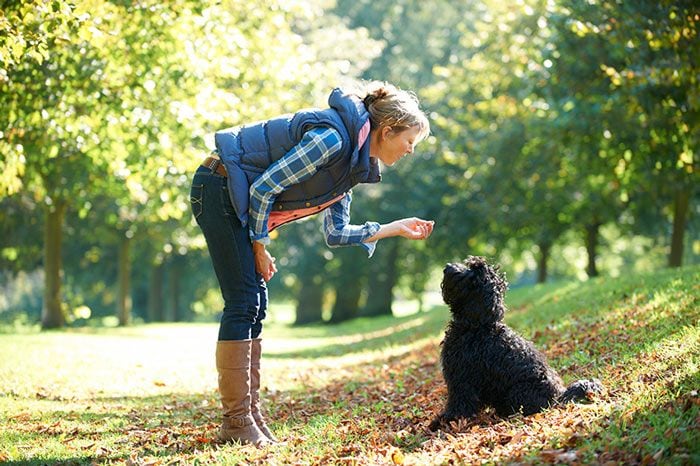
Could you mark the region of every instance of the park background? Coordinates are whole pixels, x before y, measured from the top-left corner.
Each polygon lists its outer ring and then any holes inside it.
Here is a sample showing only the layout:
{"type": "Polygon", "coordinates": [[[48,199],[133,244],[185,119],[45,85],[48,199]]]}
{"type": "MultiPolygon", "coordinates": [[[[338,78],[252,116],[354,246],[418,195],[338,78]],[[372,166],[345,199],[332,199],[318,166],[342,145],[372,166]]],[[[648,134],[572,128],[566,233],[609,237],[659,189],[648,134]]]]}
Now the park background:
{"type": "Polygon", "coordinates": [[[188,198],[191,175],[211,149],[213,131],[313,106],[325,107],[330,89],[361,79],[385,80],[417,93],[432,124],[432,134],[409,159],[384,171],[380,186],[356,186],[352,221],[358,223],[416,216],[437,221],[429,242],[382,241],[371,260],[358,248],[329,249],[322,240],[319,217],[280,228],[270,248],[281,270],[269,285],[273,302],[287,301],[298,324],[390,313],[394,299],[412,300],[412,308],[422,308],[426,289],[436,290],[443,263],[483,254],[502,264],[513,286],[569,278],[579,279],[700,262],[697,159],[699,106],[697,8],[692,2],[446,1],[403,1],[386,2],[313,0],[244,2],[9,2],[0,18],[0,154],[0,264],[2,272],[1,322],[31,324],[41,321],[44,328],[93,323],[213,320],[223,307],[202,236],[193,221],[188,198]]]}
{"type": "Polygon", "coordinates": [[[0,414],[0,464],[410,464],[535,463],[698,464],[700,443],[700,212],[697,168],[700,42],[700,9],[695,1],[448,0],[65,1],[2,1],[0,13],[0,414]],[[290,224],[276,231],[270,248],[280,270],[269,284],[271,301],[266,331],[265,392],[272,428],[288,444],[263,452],[213,444],[219,419],[213,356],[221,299],[202,236],[192,218],[188,200],[191,175],[211,149],[215,130],[313,107],[325,107],[330,89],[376,78],[416,92],[431,122],[432,135],[399,164],[383,170],[382,184],[354,188],[353,222],[386,221],[413,215],[437,221],[429,241],[382,240],[370,260],[360,248],[327,248],[318,217],[290,224]],[[541,415],[500,420],[487,413],[434,434],[425,426],[441,408],[445,392],[438,361],[441,337],[448,315],[438,293],[443,265],[469,255],[484,255],[501,264],[510,282],[508,323],[543,350],[566,380],[601,377],[609,393],[593,404],[551,410],[541,415]]]}

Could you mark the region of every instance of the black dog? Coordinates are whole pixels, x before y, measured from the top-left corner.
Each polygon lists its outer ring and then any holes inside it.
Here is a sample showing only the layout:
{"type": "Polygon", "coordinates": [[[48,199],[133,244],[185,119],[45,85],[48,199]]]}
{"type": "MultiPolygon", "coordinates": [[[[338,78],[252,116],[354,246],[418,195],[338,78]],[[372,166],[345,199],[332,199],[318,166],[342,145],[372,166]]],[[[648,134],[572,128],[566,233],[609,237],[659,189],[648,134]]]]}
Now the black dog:
{"type": "Polygon", "coordinates": [[[442,345],[441,359],[443,375],[448,389],[446,408],[430,425],[430,430],[437,430],[442,423],[472,416],[488,405],[493,407],[498,415],[503,417],[517,413],[525,415],[533,414],[556,403],[585,399],[591,394],[601,392],[604,388],[598,379],[580,380],[565,388],[559,376],[547,363],[543,354],[538,351],[530,341],[524,339],[502,322],[505,313],[504,296],[509,283],[496,267],[492,267],[482,257],[470,257],[463,263],[446,265],[442,285],[442,295],[452,314],[442,345]]]}

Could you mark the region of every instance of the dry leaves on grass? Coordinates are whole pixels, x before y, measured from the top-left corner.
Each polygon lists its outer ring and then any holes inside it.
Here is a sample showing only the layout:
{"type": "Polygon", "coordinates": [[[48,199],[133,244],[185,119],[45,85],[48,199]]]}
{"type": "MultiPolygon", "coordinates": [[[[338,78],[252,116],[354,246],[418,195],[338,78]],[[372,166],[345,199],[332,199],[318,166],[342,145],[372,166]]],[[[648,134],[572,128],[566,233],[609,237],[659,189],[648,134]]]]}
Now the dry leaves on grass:
{"type": "MultiPolygon", "coordinates": [[[[329,367],[304,371],[308,380],[334,380],[321,388],[304,392],[267,392],[265,399],[274,415],[270,418],[274,429],[286,426],[284,454],[272,449],[246,452],[247,464],[291,464],[414,465],[451,463],[466,464],[492,462],[580,464],[593,455],[598,462],[654,464],[670,452],[659,450],[642,455],[619,447],[593,452],[585,450],[586,441],[597,436],[611,421],[610,413],[620,407],[615,404],[633,392],[636,384],[654,385],[669,384],[668,374],[674,371],[678,358],[665,360],[652,351],[642,355],[647,366],[654,365],[655,372],[647,371],[642,376],[634,375],[634,367],[617,362],[629,353],[629,344],[644,338],[646,323],[636,315],[639,309],[617,309],[593,322],[573,322],[569,334],[557,335],[554,328],[547,328],[539,336],[552,343],[543,350],[552,361],[583,348],[598,357],[598,370],[605,373],[591,374],[592,366],[570,366],[559,370],[566,377],[601,376],[613,390],[590,405],[577,404],[554,408],[532,416],[501,419],[488,410],[473,418],[453,423],[435,434],[426,427],[442,408],[447,394],[438,364],[440,348],[437,339],[385,360],[383,364],[366,364],[342,371],[329,367]],[[630,326],[618,329],[612,324],[615,319],[630,326]],[[316,447],[308,447],[320,439],[329,439],[316,447]]],[[[122,408],[114,415],[125,420],[116,448],[130,452],[126,464],[152,465],[193,460],[214,462],[232,446],[219,446],[213,442],[218,426],[218,401],[200,405],[174,399],[170,404],[148,408],[148,413],[122,408]]],[[[32,427],[46,435],[63,435],[70,439],[95,439],[88,447],[95,458],[106,460],[119,456],[112,447],[102,444],[97,431],[80,431],[56,421],[32,427]]],[[[696,390],[681,396],[661,408],[683,413],[700,405],[696,390]]],[[[12,420],[19,425],[31,424],[31,416],[21,412],[12,420]]],[[[674,436],[679,433],[671,428],[663,435],[674,436]]],[[[628,420],[633,420],[638,412],[630,410],[628,420]]]]}
{"type": "Polygon", "coordinates": [[[436,433],[430,432],[427,427],[430,422],[442,409],[446,392],[438,364],[439,348],[436,340],[410,353],[392,358],[380,366],[362,367],[362,374],[354,376],[351,383],[339,381],[305,397],[290,397],[278,395],[276,401],[278,418],[292,426],[302,426],[317,416],[326,416],[331,412],[342,420],[330,426],[321,435],[337,435],[349,440],[340,448],[311,459],[312,464],[438,464],[442,461],[454,460],[467,464],[480,462],[486,457],[491,461],[522,458],[542,450],[545,457],[574,462],[578,455],[575,446],[599,416],[594,409],[573,405],[528,417],[517,416],[505,420],[497,417],[492,411],[486,411],[471,419],[459,421],[436,433]]]}

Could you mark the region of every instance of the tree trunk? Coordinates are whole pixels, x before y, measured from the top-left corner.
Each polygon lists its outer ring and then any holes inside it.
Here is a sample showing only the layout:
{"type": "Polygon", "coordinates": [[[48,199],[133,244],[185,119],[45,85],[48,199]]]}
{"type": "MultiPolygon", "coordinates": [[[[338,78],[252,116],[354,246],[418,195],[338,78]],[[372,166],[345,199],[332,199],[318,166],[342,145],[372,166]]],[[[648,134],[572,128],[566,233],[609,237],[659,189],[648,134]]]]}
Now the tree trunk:
{"type": "Polygon", "coordinates": [[[319,274],[308,279],[303,280],[297,297],[296,316],[294,325],[303,325],[322,321],[323,303],[323,288],[321,284],[323,279],[319,274]]]}
{"type": "Polygon", "coordinates": [[[131,240],[123,234],[120,239],[118,257],[118,283],[117,306],[117,315],[120,326],[128,326],[131,320],[132,303],[130,285],[131,266],[130,253],[131,240]]]}
{"type": "Polygon", "coordinates": [[[356,278],[352,278],[336,288],[336,299],[332,311],[330,323],[339,323],[357,317],[359,313],[359,302],[362,290],[360,280],[356,278]]]}
{"type": "Polygon", "coordinates": [[[586,234],[585,245],[587,250],[588,260],[586,271],[589,278],[591,278],[599,275],[597,268],[597,251],[599,236],[600,223],[595,221],[592,223],[585,226],[586,234]]]}
{"type": "Polygon", "coordinates": [[[670,267],[680,267],[682,264],[685,230],[691,195],[691,190],[687,187],[676,192],[674,202],[674,208],[673,227],[671,243],[671,249],[668,263],[670,267]]]}
{"type": "Polygon", "coordinates": [[[42,312],[42,328],[47,329],[64,327],[66,320],[61,301],[62,267],[61,251],[62,241],[62,226],[66,208],[66,203],[62,200],[54,200],[54,204],[48,207],[46,213],[46,219],[44,245],[44,275],[45,279],[42,312]]]}
{"type": "Polygon", "coordinates": [[[547,267],[548,263],[548,260],[551,248],[551,244],[547,243],[539,243],[540,254],[538,260],[538,266],[537,283],[542,283],[546,282],[548,273],[547,267]]]}
{"type": "Polygon", "coordinates": [[[164,281],[164,266],[162,262],[152,266],[150,277],[150,283],[148,295],[148,314],[150,322],[160,322],[164,321],[163,283],[164,281]]]}
{"type": "Polygon", "coordinates": [[[170,298],[170,317],[173,322],[179,322],[182,318],[180,299],[180,288],[182,269],[180,263],[179,256],[173,256],[170,261],[169,265],[168,284],[168,294],[170,298]]]}
{"type": "Polygon", "coordinates": [[[377,267],[373,267],[373,274],[370,275],[370,284],[368,293],[367,302],[363,310],[362,315],[371,316],[388,315],[392,315],[393,289],[397,280],[397,266],[399,254],[399,242],[394,240],[388,248],[385,260],[376,263],[377,267]]]}

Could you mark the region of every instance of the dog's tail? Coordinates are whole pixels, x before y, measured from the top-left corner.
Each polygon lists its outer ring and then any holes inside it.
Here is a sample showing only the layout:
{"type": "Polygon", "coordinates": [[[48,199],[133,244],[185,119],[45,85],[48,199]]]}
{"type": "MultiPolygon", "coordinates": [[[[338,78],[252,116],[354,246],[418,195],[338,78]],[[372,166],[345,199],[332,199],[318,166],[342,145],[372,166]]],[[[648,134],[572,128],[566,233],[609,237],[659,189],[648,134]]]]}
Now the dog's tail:
{"type": "Polygon", "coordinates": [[[595,379],[585,379],[579,380],[571,384],[557,400],[562,403],[577,401],[586,401],[591,399],[594,395],[603,393],[605,389],[600,380],[593,378],[595,379]]]}

